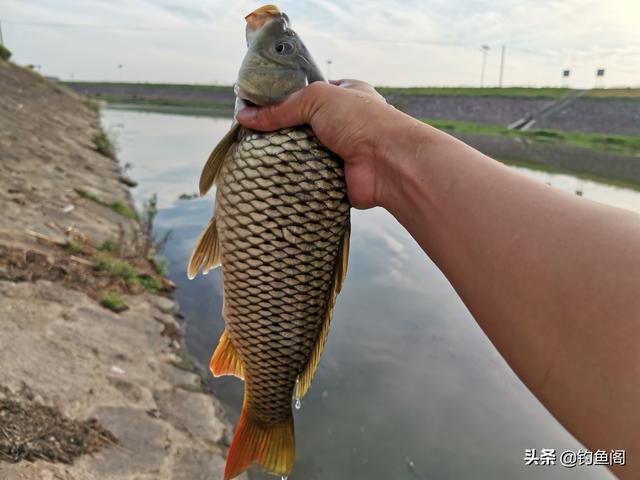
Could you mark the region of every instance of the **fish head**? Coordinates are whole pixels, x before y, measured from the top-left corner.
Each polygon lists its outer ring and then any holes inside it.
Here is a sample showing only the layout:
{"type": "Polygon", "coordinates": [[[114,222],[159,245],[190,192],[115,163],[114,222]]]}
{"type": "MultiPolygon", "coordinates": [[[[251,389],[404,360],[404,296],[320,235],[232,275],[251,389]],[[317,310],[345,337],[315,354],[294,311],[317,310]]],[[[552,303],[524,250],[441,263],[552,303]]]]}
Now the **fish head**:
{"type": "Polygon", "coordinates": [[[303,42],[290,26],[288,17],[273,5],[266,5],[247,15],[246,37],[248,48],[239,71],[238,79],[234,88],[236,95],[240,100],[262,106],[279,102],[292,93],[315,81],[324,80],[319,70],[303,42]]]}

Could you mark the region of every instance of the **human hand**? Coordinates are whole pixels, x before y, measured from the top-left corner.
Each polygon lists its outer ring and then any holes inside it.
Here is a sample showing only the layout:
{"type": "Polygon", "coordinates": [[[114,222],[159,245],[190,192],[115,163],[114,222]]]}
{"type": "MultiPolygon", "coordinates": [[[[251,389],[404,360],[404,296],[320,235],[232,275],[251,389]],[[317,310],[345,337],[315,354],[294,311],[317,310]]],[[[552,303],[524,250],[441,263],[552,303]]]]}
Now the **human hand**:
{"type": "Polygon", "coordinates": [[[388,147],[389,127],[405,116],[386,103],[383,97],[369,84],[356,80],[340,80],[330,83],[316,82],[293,94],[281,103],[263,107],[251,107],[243,109],[237,115],[238,122],[244,126],[255,130],[268,131],[305,124],[309,124],[322,144],[342,158],[345,163],[345,174],[348,196],[353,207],[364,209],[381,204],[382,181],[385,177],[385,163],[382,158],[388,147]]]}

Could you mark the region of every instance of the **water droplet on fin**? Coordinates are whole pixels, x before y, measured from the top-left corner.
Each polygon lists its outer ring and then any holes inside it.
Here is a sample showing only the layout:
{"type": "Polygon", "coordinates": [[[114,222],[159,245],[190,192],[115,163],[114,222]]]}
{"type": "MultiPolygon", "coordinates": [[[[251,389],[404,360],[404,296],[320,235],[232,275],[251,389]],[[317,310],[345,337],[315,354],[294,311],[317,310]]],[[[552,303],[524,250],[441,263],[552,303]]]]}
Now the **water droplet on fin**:
{"type": "Polygon", "coordinates": [[[295,401],[295,408],[296,410],[300,410],[302,405],[301,402],[302,401],[298,398],[296,398],[295,401]]]}

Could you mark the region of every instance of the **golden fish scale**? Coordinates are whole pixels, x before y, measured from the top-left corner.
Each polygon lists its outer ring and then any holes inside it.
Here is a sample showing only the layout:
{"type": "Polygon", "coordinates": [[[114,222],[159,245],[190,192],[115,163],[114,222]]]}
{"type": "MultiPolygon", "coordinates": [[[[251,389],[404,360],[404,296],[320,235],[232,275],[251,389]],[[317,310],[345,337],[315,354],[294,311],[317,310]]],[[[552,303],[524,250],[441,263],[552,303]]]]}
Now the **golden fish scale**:
{"type": "Polygon", "coordinates": [[[291,418],[291,398],[297,377],[304,368],[311,354],[327,311],[332,307],[331,287],[338,250],[349,219],[349,208],[341,160],[326,150],[317,140],[309,128],[295,128],[271,133],[247,132],[223,167],[217,194],[216,215],[220,241],[224,292],[224,316],[229,336],[242,361],[245,375],[245,397],[253,415],[264,424],[280,423],[291,418]]]}

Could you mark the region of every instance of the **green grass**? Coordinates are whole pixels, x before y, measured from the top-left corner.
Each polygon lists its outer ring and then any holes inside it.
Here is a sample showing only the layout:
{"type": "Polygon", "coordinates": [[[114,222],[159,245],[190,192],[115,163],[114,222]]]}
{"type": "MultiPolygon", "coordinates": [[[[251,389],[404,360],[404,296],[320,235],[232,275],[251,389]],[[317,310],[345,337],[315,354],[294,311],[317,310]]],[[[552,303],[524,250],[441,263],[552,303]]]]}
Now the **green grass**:
{"type": "MultiPolygon", "coordinates": [[[[380,86],[375,88],[384,95],[392,94],[426,96],[441,95],[453,96],[508,97],[560,98],[571,90],[567,88],[551,87],[508,87],[502,88],[490,87],[394,87],[380,86]]],[[[71,86],[81,86],[133,88],[144,90],[161,89],[168,92],[172,91],[181,92],[189,91],[210,92],[222,92],[233,94],[233,85],[207,85],[152,83],[98,82],[66,82],[62,83],[71,86]]],[[[628,87],[624,88],[593,89],[586,92],[585,96],[595,98],[640,98],[640,87],[628,87]]],[[[102,97],[109,101],[107,96],[102,97]]]]}
{"type": "Polygon", "coordinates": [[[153,265],[154,263],[155,270],[158,274],[164,277],[166,277],[168,273],[168,263],[165,257],[157,256],[154,260],[153,265]]]}
{"type": "Polygon", "coordinates": [[[223,109],[233,110],[235,102],[213,101],[188,100],[165,98],[139,98],[128,96],[104,95],[95,96],[109,103],[117,103],[130,105],[143,106],[179,107],[192,108],[200,108],[223,109]]]}
{"type": "Polygon", "coordinates": [[[109,239],[105,240],[104,240],[98,248],[98,250],[105,252],[107,252],[116,253],[120,251],[121,247],[119,243],[115,240],[109,239]]]}
{"type": "Polygon", "coordinates": [[[216,85],[182,84],[152,83],[138,83],[116,82],[85,82],[65,81],[64,84],[71,86],[76,86],[80,87],[84,86],[107,87],[114,87],[129,88],[133,87],[143,89],[154,89],[161,88],[167,90],[192,91],[202,91],[225,92],[233,94],[233,85],[216,85]]]}
{"type": "Polygon", "coordinates": [[[544,87],[540,88],[518,87],[501,88],[493,87],[480,88],[482,87],[376,87],[376,90],[383,95],[391,95],[389,94],[416,96],[458,96],[481,97],[516,97],[539,98],[548,98],[555,99],[560,98],[568,93],[571,89],[565,88],[544,87]]]}
{"type": "Polygon", "coordinates": [[[0,59],[7,61],[9,60],[12,54],[10,50],[4,46],[5,45],[0,44],[0,59]]]}
{"type": "Polygon", "coordinates": [[[139,286],[151,293],[155,293],[162,288],[161,282],[147,274],[142,274],[132,265],[128,262],[117,258],[105,252],[101,252],[95,255],[92,266],[94,270],[108,273],[110,276],[122,279],[127,286],[131,288],[139,286]]]}
{"type": "Polygon", "coordinates": [[[502,126],[459,121],[431,119],[424,119],[425,122],[439,129],[466,134],[491,135],[505,135],[525,138],[535,141],[549,143],[562,143],[578,147],[629,154],[636,154],[640,152],[640,136],[632,136],[597,133],[567,132],[547,129],[534,129],[526,131],[510,130],[502,126]]]}
{"type": "Polygon", "coordinates": [[[85,253],[85,249],[83,245],[79,242],[74,240],[69,240],[67,243],[67,247],[69,251],[75,254],[81,254],[85,253]]]}
{"type": "Polygon", "coordinates": [[[138,216],[134,208],[127,204],[119,200],[114,201],[109,203],[100,198],[96,195],[81,188],[75,188],[75,190],[81,197],[85,198],[110,209],[126,218],[137,220],[138,216]]]}
{"type": "Polygon", "coordinates": [[[116,258],[105,253],[99,253],[94,258],[93,265],[93,269],[97,271],[101,271],[109,273],[113,277],[119,277],[124,281],[126,285],[130,287],[140,284],[138,270],[127,262],[116,258]]]}
{"type": "Polygon", "coordinates": [[[117,213],[127,218],[132,219],[138,219],[137,214],[134,208],[127,204],[121,201],[115,201],[106,205],[117,213]]]}
{"type": "Polygon", "coordinates": [[[116,293],[112,292],[107,292],[101,300],[100,303],[102,306],[114,312],[119,313],[128,309],[129,308],[123,298],[116,293]]]}
{"type": "Polygon", "coordinates": [[[94,145],[96,150],[103,155],[109,158],[114,159],[116,158],[116,149],[113,143],[106,133],[102,130],[96,134],[92,137],[92,141],[94,145]]]}
{"type": "Polygon", "coordinates": [[[588,91],[583,95],[586,97],[592,98],[613,99],[618,99],[622,98],[629,99],[635,99],[640,100],[640,88],[633,88],[630,87],[626,88],[621,88],[599,89],[592,89],[588,91]]]}
{"type": "Polygon", "coordinates": [[[151,293],[155,293],[162,288],[162,284],[158,280],[148,275],[139,275],[138,278],[141,286],[146,290],[151,293]]]}

